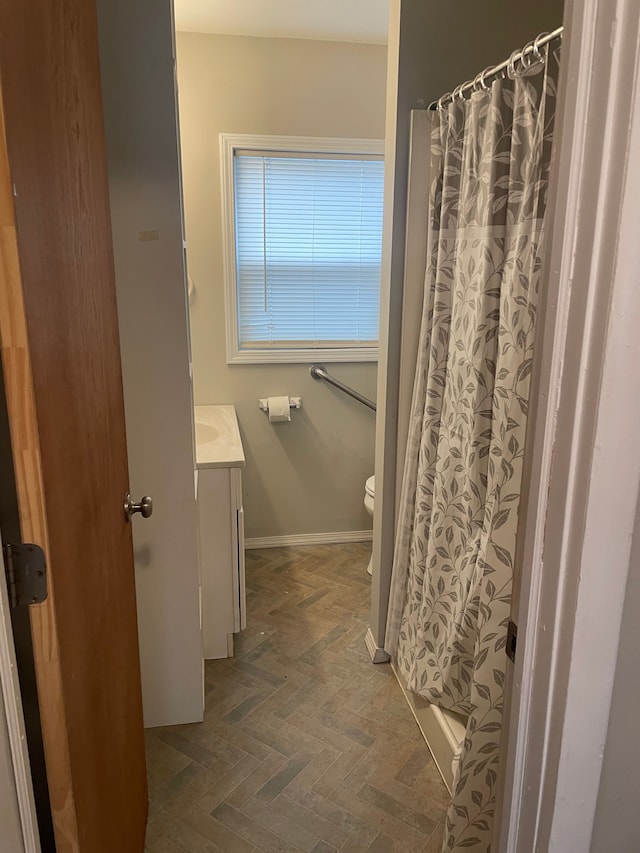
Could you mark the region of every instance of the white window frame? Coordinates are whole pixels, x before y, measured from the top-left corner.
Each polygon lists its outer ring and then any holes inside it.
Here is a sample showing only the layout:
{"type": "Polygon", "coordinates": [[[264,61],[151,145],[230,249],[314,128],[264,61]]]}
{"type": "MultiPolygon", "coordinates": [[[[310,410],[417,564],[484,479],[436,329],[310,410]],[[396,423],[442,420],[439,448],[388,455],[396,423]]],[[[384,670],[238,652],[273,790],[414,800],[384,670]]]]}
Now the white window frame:
{"type": "Polygon", "coordinates": [[[338,362],[369,362],[378,360],[378,346],[362,347],[274,349],[240,349],[238,325],[235,224],[234,158],[236,150],[263,152],[337,154],[384,155],[384,140],[237,134],[220,134],[221,191],[222,215],[223,262],[225,297],[226,351],[227,364],[287,363],[338,362]]]}

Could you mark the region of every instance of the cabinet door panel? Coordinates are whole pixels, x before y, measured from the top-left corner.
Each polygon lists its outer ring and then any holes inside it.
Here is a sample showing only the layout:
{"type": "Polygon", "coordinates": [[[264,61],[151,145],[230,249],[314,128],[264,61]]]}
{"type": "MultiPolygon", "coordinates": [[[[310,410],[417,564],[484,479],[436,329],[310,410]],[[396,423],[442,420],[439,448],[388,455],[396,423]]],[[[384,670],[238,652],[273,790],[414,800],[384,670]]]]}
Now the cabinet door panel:
{"type": "Polygon", "coordinates": [[[236,598],[234,607],[235,633],[246,628],[246,587],[245,564],[244,515],[242,500],[242,476],[241,469],[236,468],[231,471],[231,479],[233,504],[236,509],[236,527],[234,541],[234,585],[236,598]]]}
{"type": "Polygon", "coordinates": [[[232,501],[230,470],[226,469],[203,469],[199,472],[198,501],[200,524],[200,552],[202,587],[203,642],[205,659],[224,658],[228,656],[227,636],[236,630],[234,617],[236,597],[233,566],[236,561],[234,542],[237,535],[236,510],[232,501]]]}

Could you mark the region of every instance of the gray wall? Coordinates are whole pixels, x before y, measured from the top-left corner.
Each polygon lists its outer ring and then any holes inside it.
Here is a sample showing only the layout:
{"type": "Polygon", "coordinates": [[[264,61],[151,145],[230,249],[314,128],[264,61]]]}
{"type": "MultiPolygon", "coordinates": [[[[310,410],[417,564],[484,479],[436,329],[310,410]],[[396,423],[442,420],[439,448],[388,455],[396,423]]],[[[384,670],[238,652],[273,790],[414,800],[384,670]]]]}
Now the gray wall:
{"type": "MultiPolygon", "coordinates": [[[[219,137],[220,132],[336,137],[384,138],[386,47],[380,46],[286,39],[271,39],[177,33],[179,97],[188,267],[197,291],[190,310],[195,404],[229,403],[236,405],[247,459],[244,475],[246,537],[259,537],[369,529],[372,523],[363,506],[364,481],[374,471],[374,413],[324,384],[310,378],[307,365],[227,365],[225,359],[224,292],[222,269],[219,137]],[[271,425],[258,407],[258,398],[284,394],[303,397],[303,409],[293,412],[291,424],[271,425]]],[[[376,364],[328,364],[332,373],[368,396],[375,398],[376,364]]]]}
{"type": "Polygon", "coordinates": [[[172,8],[171,0],[98,0],[101,72],[124,395],[130,487],[135,500],[148,493],[154,499],[154,512],[147,521],[137,517],[132,524],[144,714],[146,726],[184,723],[202,719],[202,648],[199,624],[197,521],[194,487],[193,433],[180,184],[180,168],[177,133],[172,8]]]}
{"type": "Polygon", "coordinates": [[[539,0],[535,3],[509,0],[486,0],[482,4],[471,0],[449,0],[446,4],[435,0],[402,0],[401,49],[412,51],[415,65],[422,54],[423,85],[421,95],[428,103],[468,79],[472,79],[486,67],[508,58],[513,51],[522,47],[542,31],[551,31],[562,24],[563,4],[561,0],[539,0]]]}
{"type": "Polygon", "coordinates": [[[511,0],[488,0],[482,4],[469,0],[390,0],[386,149],[385,226],[381,304],[381,342],[384,346],[379,363],[376,459],[376,515],[374,527],[374,579],[372,591],[371,631],[378,646],[383,646],[394,545],[397,465],[403,466],[403,459],[398,459],[398,432],[399,408],[409,406],[413,377],[401,371],[401,342],[404,328],[413,336],[421,318],[415,313],[403,319],[403,287],[410,117],[411,110],[421,108],[490,65],[499,63],[542,31],[553,30],[562,23],[563,0],[515,3],[511,0]]]}

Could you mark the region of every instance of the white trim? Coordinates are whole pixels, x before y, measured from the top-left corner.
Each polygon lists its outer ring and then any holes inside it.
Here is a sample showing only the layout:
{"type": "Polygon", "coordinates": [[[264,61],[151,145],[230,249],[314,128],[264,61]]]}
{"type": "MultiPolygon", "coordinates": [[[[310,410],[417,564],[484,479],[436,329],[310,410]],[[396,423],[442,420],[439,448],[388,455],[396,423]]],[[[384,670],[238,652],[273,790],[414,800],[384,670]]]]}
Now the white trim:
{"type": "MultiPolygon", "coordinates": [[[[5,581],[3,576],[0,580],[0,687],[3,697],[16,785],[16,790],[24,843],[25,853],[40,853],[40,844],[24,720],[11,623],[9,603],[5,581]]],[[[0,554],[2,545],[0,538],[0,554]]]]}
{"type": "Polygon", "coordinates": [[[317,533],[286,535],[267,537],[247,538],[244,545],[247,550],[256,549],[295,546],[348,543],[357,542],[367,542],[372,541],[372,530],[361,530],[359,531],[352,531],[317,533]]]}
{"type": "Polygon", "coordinates": [[[429,231],[429,215],[431,130],[428,110],[411,110],[411,120],[409,150],[404,272],[402,292],[402,325],[397,414],[397,443],[394,521],[397,521],[408,438],[415,374],[419,349],[427,263],[427,235],[429,231]]]}
{"type": "Polygon", "coordinates": [[[384,140],[362,138],[319,137],[243,134],[229,134],[223,133],[219,136],[227,151],[228,155],[233,156],[234,150],[257,150],[265,152],[305,152],[322,154],[327,153],[337,153],[375,155],[384,155],[384,140]]]}
{"type": "Polygon", "coordinates": [[[403,679],[397,668],[396,663],[392,661],[391,666],[405,698],[432,756],[440,774],[450,794],[452,793],[454,777],[453,762],[458,754],[466,733],[466,724],[460,716],[440,708],[407,688],[403,679]]]}
{"type": "Polygon", "coordinates": [[[383,663],[387,663],[391,660],[389,654],[382,648],[377,645],[371,629],[370,627],[365,634],[365,645],[370,656],[372,663],[376,664],[383,663]]]}
{"type": "Polygon", "coordinates": [[[640,361],[640,300],[636,282],[640,260],[637,227],[640,211],[640,95],[637,89],[640,22],[636,0],[571,0],[564,13],[569,42],[563,47],[562,107],[558,114],[559,149],[555,171],[555,220],[549,256],[550,277],[539,378],[540,401],[534,427],[531,487],[525,529],[520,626],[509,729],[503,821],[499,850],[520,853],[536,850],[587,852],[590,848],[611,700],[635,509],[640,483],[640,391],[635,370],[640,361]]]}
{"type": "Polygon", "coordinates": [[[311,363],[315,361],[338,362],[369,362],[378,360],[378,347],[362,346],[332,348],[274,349],[267,348],[241,349],[238,338],[235,226],[234,155],[237,150],[252,151],[297,152],[374,155],[384,156],[384,140],[368,139],[310,137],[220,133],[219,141],[221,184],[223,267],[225,306],[226,364],[311,363]]]}
{"type": "Polygon", "coordinates": [[[277,349],[251,349],[239,350],[232,356],[227,350],[227,364],[255,364],[292,363],[311,364],[316,362],[353,363],[378,362],[378,348],[362,347],[353,348],[315,349],[297,349],[293,350],[277,349]]]}
{"type": "MultiPolygon", "coordinates": [[[[580,573],[575,622],[572,647],[565,651],[571,662],[556,783],[555,806],[549,836],[549,851],[564,850],[569,838],[574,850],[589,850],[608,725],[640,480],[640,386],[637,380],[637,367],[640,363],[640,292],[636,276],[640,267],[640,244],[637,239],[640,216],[640,93],[637,86],[640,63],[638,13],[619,6],[616,36],[610,40],[613,51],[612,72],[608,94],[602,182],[602,203],[598,215],[591,282],[594,291],[589,309],[594,315],[603,309],[601,293],[610,291],[609,320],[602,360],[596,428],[591,456],[591,473],[586,500],[578,503],[580,515],[587,509],[582,540],[567,551],[567,567],[576,556],[580,561],[580,573]],[[628,84],[633,94],[630,105],[619,89],[628,84]],[[634,63],[632,80],[625,74],[630,58],[634,63]],[[627,173],[619,190],[618,181],[626,166],[627,173]],[[623,42],[632,34],[632,50],[623,42]],[[602,576],[602,567],[607,566],[606,583],[602,576]]],[[[589,385],[583,378],[584,406],[588,410],[592,403],[589,385]]],[[[590,316],[591,334],[596,338],[601,320],[590,316]]],[[[576,466],[582,461],[576,452],[576,466]]]]}

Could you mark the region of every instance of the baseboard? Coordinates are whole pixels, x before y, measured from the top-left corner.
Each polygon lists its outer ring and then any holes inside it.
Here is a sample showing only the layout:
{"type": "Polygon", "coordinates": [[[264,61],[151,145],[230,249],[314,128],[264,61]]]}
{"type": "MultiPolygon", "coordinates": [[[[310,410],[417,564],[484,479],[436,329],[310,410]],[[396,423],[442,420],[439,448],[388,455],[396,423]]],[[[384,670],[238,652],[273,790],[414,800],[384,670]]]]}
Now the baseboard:
{"type": "Polygon", "coordinates": [[[453,760],[465,735],[465,721],[459,715],[441,709],[409,690],[397,668],[396,662],[392,661],[392,669],[394,673],[442,778],[449,792],[452,793],[453,781],[453,760]]]}
{"type": "Polygon", "coordinates": [[[365,635],[365,644],[372,661],[374,664],[383,663],[387,663],[391,660],[389,654],[381,647],[377,646],[375,639],[370,628],[365,635]]]}
{"type": "Polygon", "coordinates": [[[278,547],[344,543],[372,541],[372,530],[362,530],[358,531],[350,531],[284,535],[280,536],[249,538],[245,539],[245,549],[272,548],[278,547]]]}

